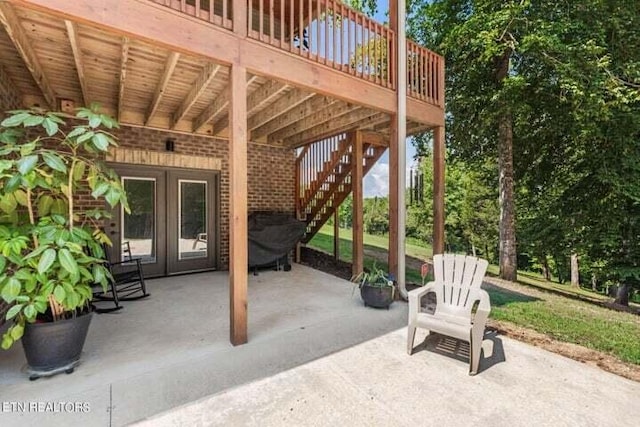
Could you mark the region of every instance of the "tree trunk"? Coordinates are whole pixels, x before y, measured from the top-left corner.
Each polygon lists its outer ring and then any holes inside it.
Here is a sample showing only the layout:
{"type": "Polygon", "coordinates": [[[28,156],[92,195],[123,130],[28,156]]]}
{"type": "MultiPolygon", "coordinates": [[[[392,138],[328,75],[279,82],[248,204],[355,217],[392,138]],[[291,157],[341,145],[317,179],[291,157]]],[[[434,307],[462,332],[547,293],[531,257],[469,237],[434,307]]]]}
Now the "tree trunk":
{"type": "MultiPolygon", "coordinates": [[[[505,101],[501,107],[501,111],[498,120],[498,157],[499,173],[500,237],[499,263],[500,267],[500,278],[514,282],[517,278],[517,259],[515,225],[514,178],[513,161],[513,126],[511,112],[505,101]]],[[[501,87],[508,75],[511,52],[508,48],[500,57],[496,58],[496,72],[495,77],[497,86],[501,87]]]]}
{"type": "Polygon", "coordinates": [[[617,304],[627,306],[629,305],[629,300],[630,288],[631,288],[629,284],[622,284],[618,286],[617,291],[616,297],[614,303],[617,304]]]}
{"type": "Polygon", "coordinates": [[[591,279],[592,291],[597,292],[597,277],[595,273],[592,273],[591,279]]]}
{"type": "Polygon", "coordinates": [[[550,281],[551,279],[550,269],[549,266],[548,259],[546,255],[545,254],[542,258],[542,265],[543,275],[545,279],[545,280],[550,281]]]}
{"type": "Polygon", "coordinates": [[[577,288],[579,288],[580,284],[579,283],[579,273],[578,256],[576,253],[572,253],[571,256],[571,286],[577,288]]]}
{"type": "Polygon", "coordinates": [[[515,226],[514,180],[513,161],[513,142],[512,119],[508,113],[503,113],[499,120],[499,139],[498,143],[499,153],[500,220],[500,278],[514,282],[517,278],[517,260],[515,226]]]}

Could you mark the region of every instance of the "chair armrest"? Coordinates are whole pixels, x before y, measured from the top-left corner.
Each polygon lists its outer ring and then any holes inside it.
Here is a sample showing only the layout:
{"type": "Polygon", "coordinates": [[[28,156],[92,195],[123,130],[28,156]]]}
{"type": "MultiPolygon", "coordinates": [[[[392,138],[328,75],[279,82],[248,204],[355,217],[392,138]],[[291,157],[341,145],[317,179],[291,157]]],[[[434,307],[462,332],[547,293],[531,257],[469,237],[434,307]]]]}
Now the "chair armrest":
{"type": "Polygon", "coordinates": [[[436,283],[434,282],[429,282],[424,286],[413,290],[408,293],[409,307],[409,322],[416,318],[419,311],[420,303],[423,296],[430,292],[434,291],[436,283]]]}
{"type": "Polygon", "coordinates": [[[475,324],[477,323],[484,326],[485,325],[491,310],[490,297],[488,293],[485,290],[481,289],[479,291],[480,296],[479,300],[479,304],[474,317],[473,322],[475,324]]]}
{"type": "Polygon", "coordinates": [[[109,265],[113,266],[124,265],[135,265],[140,266],[141,264],[142,258],[133,258],[128,260],[115,262],[109,262],[109,265]]]}

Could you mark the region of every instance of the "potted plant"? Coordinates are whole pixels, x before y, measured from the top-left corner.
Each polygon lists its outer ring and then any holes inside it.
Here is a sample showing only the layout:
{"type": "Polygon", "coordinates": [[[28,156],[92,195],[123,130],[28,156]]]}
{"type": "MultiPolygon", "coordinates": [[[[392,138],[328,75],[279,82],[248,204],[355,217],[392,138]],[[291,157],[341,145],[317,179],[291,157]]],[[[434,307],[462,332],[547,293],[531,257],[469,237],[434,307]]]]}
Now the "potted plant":
{"type": "Polygon", "coordinates": [[[394,283],[383,269],[379,268],[374,261],[372,268],[368,271],[363,271],[351,280],[358,285],[365,306],[380,308],[388,308],[394,299],[395,293],[395,288],[394,283]]]}
{"type": "Polygon", "coordinates": [[[98,112],[98,107],[93,105],[91,109],[79,109],[72,126],[67,127],[61,115],[56,113],[24,110],[12,111],[0,124],[0,297],[10,305],[5,318],[13,322],[2,338],[1,347],[6,350],[21,338],[32,379],[64,370],[72,372],[79,359],[91,318],[92,285],[101,284],[106,289],[110,273],[104,264],[102,244],[110,244],[110,240],[101,228],[103,219],[108,216],[106,204],[113,207],[120,203],[128,209],[125,193],[119,178],[99,161],[111,146],[116,145],[115,138],[107,130],[118,126],[114,120],[98,112]],[[105,207],[88,209],[78,204],[79,196],[92,198],[100,202],[91,205],[105,207]]]}

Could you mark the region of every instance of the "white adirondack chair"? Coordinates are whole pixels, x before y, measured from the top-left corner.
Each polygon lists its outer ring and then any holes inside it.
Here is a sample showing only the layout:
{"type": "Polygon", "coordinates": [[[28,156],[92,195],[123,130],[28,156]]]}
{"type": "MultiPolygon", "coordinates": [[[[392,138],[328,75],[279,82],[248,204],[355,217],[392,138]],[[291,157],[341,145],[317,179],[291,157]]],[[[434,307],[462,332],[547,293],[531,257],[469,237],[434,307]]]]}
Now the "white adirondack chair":
{"type": "Polygon", "coordinates": [[[421,328],[469,342],[470,346],[470,375],[476,375],[478,368],[480,355],[485,326],[490,310],[490,299],[488,293],[480,288],[483,279],[488,265],[488,261],[470,256],[447,254],[433,256],[435,280],[422,287],[409,292],[408,347],[408,354],[412,355],[416,329],[421,328]],[[438,300],[434,314],[421,312],[421,299],[429,292],[435,292],[438,300]],[[477,300],[479,304],[474,316],[471,310],[477,300]]]}

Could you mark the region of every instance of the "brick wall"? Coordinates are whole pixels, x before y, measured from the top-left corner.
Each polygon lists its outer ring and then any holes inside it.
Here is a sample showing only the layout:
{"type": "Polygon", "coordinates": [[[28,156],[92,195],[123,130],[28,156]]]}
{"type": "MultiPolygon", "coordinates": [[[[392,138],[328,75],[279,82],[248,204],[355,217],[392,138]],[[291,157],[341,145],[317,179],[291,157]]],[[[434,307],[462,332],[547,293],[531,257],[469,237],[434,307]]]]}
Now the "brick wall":
{"type": "MultiPolygon", "coordinates": [[[[122,148],[140,148],[156,151],[165,151],[165,140],[169,138],[175,140],[174,153],[179,154],[209,156],[221,159],[220,190],[220,269],[228,269],[229,255],[229,182],[228,141],[192,135],[149,129],[124,126],[115,132],[122,148]]],[[[295,209],[294,195],[295,189],[295,154],[293,150],[254,144],[248,144],[248,211],[277,211],[294,213],[295,209]]]]}
{"type": "Polygon", "coordinates": [[[20,97],[9,77],[4,70],[2,66],[0,66],[0,117],[2,117],[5,110],[17,109],[21,107],[20,97]]]}

